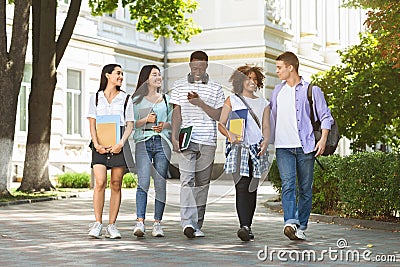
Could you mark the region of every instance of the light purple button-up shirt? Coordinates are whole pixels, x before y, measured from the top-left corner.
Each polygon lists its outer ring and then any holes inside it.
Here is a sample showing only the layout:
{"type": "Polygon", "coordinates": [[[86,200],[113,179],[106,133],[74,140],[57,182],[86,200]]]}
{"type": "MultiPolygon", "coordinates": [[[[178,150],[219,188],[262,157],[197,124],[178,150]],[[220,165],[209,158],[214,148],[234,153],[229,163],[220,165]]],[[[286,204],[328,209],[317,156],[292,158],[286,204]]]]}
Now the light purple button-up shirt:
{"type": "MultiPolygon", "coordinates": [[[[315,140],[313,132],[313,128],[310,119],[310,105],[307,96],[307,92],[309,83],[305,81],[302,77],[300,83],[295,87],[296,115],[296,119],[298,128],[299,136],[304,153],[309,153],[313,151],[315,147],[315,140]]],[[[326,102],[323,93],[319,87],[313,85],[312,95],[313,93],[314,107],[314,112],[315,120],[317,120],[316,115],[318,113],[318,118],[321,122],[321,129],[330,129],[334,121],[326,102]]],[[[274,144],[275,140],[275,135],[277,112],[277,97],[286,82],[280,84],[275,86],[270,99],[270,104],[271,114],[270,118],[271,128],[270,144],[274,144]]]]}

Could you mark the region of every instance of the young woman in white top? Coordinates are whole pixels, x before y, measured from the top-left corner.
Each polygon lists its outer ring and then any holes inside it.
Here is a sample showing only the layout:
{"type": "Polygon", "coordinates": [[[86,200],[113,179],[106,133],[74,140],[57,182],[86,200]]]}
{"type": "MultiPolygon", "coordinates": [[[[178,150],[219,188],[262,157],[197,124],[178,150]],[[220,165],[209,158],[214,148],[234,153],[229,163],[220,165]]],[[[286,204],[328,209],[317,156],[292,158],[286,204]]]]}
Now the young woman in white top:
{"type": "Polygon", "coordinates": [[[129,148],[128,139],[133,129],[133,106],[131,98],[125,92],[120,89],[123,79],[123,72],[120,65],[116,64],[108,64],[103,67],[100,80],[100,87],[97,93],[90,98],[88,116],[92,141],[91,145],[92,151],[92,166],[95,179],[95,185],[93,199],[94,212],[96,221],[90,225],[89,232],[89,237],[100,238],[102,230],[102,217],[105,198],[105,190],[107,183],[107,169],[111,169],[111,177],[110,186],[111,192],[108,225],[106,229],[106,238],[121,238],[121,234],[116,227],[115,223],[119,211],[121,200],[121,188],[123,176],[126,171],[127,164],[124,155],[124,151],[131,153],[129,148]],[[120,117],[120,125],[126,127],[121,127],[121,133],[123,133],[118,143],[111,145],[100,145],[96,128],[96,118],[104,115],[116,115],[120,117]]]}
{"type": "Polygon", "coordinates": [[[257,189],[261,174],[268,170],[268,157],[267,148],[270,135],[269,110],[269,102],[263,98],[256,96],[255,93],[258,89],[263,87],[263,83],[264,77],[262,68],[255,66],[244,65],[234,71],[229,81],[232,82],[234,95],[228,97],[222,110],[218,128],[222,134],[228,138],[226,153],[225,173],[232,173],[234,179],[236,192],[236,207],[240,223],[240,228],[237,233],[238,237],[244,241],[254,240],[254,236],[251,229],[251,225],[256,207],[257,193],[257,189]],[[229,121],[236,118],[241,118],[245,119],[245,127],[243,136],[235,134],[228,130],[229,121]]]}

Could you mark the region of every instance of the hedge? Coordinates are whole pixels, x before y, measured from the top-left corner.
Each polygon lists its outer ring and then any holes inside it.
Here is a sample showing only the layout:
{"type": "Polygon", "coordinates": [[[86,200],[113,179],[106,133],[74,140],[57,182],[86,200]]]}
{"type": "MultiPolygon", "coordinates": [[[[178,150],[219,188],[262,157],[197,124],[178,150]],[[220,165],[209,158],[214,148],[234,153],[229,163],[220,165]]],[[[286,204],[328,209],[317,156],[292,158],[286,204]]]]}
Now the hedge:
{"type": "MultiPolygon", "coordinates": [[[[56,177],[57,183],[57,187],[64,188],[90,188],[90,181],[91,177],[90,174],[86,173],[81,173],[67,172],[56,177]]],[[[123,178],[122,185],[123,188],[136,188],[138,183],[137,180],[137,175],[132,173],[126,173],[123,178]]],[[[110,181],[110,175],[108,172],[107,177],[107,187],[109,187],[110,181]]]]}
{"type": "MultiPolygon", "coordinates": [[[[400,210],[400,154],[393,153],[373,152],[363,152],[344,157],[335,155],[327,157],[318,157],[325,169],[324,171],[316,162],[315,166],[313,190],[313,205],[312,212],[324,214],[333,214],[348,217],[368,219],[390,218],[395,216],[400,210]]],[[[276,162],[274,160],[269,173],[269,179],[272,183],[275,189],[281,194],[281,182],[276,162]]]]}

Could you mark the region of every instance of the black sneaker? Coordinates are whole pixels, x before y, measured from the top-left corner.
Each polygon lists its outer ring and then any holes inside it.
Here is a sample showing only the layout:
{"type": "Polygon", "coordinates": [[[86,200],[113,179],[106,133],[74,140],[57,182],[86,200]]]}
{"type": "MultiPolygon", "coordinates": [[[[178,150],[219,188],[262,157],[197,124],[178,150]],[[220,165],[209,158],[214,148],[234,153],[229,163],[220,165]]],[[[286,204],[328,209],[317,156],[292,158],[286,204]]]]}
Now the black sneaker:
{"type": "Polygon", "coordinates": [[[252,232],[251,227],[249,227],[249,239],[253,241],[254,239],[254,234],[252,232]]]}
{"type": "Polygon", "coordinates": [[[250,241],[250,230],[248,226],[244,226],[238,230],[237,234],[239,238],[243,241],[250,241]]]}
{"type": "Polygon", "coordinates": [[[188,238],[195,238],[195,230],[193,226],[192,225],[188,225],[184,227],[183,231],[184,235],[188,238]]]}

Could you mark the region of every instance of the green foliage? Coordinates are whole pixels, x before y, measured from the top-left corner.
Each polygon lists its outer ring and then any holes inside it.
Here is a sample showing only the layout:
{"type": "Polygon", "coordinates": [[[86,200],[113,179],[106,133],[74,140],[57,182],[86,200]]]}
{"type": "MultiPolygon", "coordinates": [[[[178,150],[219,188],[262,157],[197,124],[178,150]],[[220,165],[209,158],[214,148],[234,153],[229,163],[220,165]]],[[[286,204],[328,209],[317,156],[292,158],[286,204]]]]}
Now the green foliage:
{"type": "MultiPolygon", "coordinates": [[[[313,190],[313,203],[312,212],[323,214],[332,214],[351,217],[369,219],[392,218],[395,212],[400,210],[400,154],[394,153],[384,153],[380,152],[368,153],[363,152],[345,157],[341,157],[337,155],[318,158],[326,170],[322,170],[316,163],[315,168],[313,190]]],[[[275,160],[269,173],[269,178],[275,188],[281,194],[281,181],[279,177],[279,173],[275,160]]]]}
{"type": "Polygon", "coordinates": [[[377,49],[377,41],[371,34],[365,34],[361,36],[361,43],[350,47],[344,51],[339,51],[342,63],[341,65],[335,66],[325,72],[319,73],[313,76],[313,82],[321,87],[325,93],[333,115],[337,121],[340,128],[341,135],[351,140],[351,148],[356,151],[364,151],[367,144],[373,148],[377,142],[381,142],[385,144],[391,145],[394,150],[399,149],[400,145],[400,87],[398,86],[400,81],[400,69],[395,69],[386,63],[377,49]]]}
{"type": "MultiPolygon", "coordinates": [[[[191,36],[201,33],[201,29],[195,25],[192,18],[187,18],[185,14],[191,14],[197,9],[198,5],[197,1],[191,0],[122,0],[122,7],[128,6],[130,12],[131,20],[137,20],[136,28],[140,31],[151,32],[157,40],[160,36],[168,37],[172,37],[176,43],[180,43],[183,41],[189,42],[191,36]]],[[[113,13],[118,6],[118,0],[89,0],[89,6],[91,7],[93,15],[101,15],[104,13],[113,13]]]]}
{"type": "Polygon", "coordinates": [[[6,196],[0,196],[0,202],[7,202],[20,201],[37,199],[53,197],[61,196],[66,195],[65,193],[57,191],[53,191],[35,192],[30,192],[30,193],[18,191],[16,188],[12,188],[14,189],[10,189],[10,195],[6,196]]]}
{"type": "Polygon", "coordinates": [[[337,155],[333,155],[328,157],[319,157],[318,159],[325,169],[322,169],[316,162],[315,165],[314,177],[313,190],[313,213],[326,213],[328,214],[336,212],[336,207],[339,200],[339,186],[338,188],[339,177],[336,173],[336,171],[341,162],[341,157],[337,155]]]}
{"type": "Polygon", "coordinates": [[[122,185],[123,188],[136,188],[138,184],[138,179],[136,174],[130,173],[129,172],[124,175],[122,185]]]}
{"type": "Polygon", "coordinates": [[[400,32],[400,6],[398,0],[347,0],[345,6],[349,7],[353,6],[367,9],[371,8],[374,9],[367,12],[368,16],[365,22],[373,35],[379,40],[378,49],[386,62],[399,70],[400,66],[400,44],[399,40],[400,32]]]}
{"type": "MultiPolygon", "coordinates": [[[[61,188],[89,188],[90,186],[90,181],[91,177],[90,174],[86,173],[78,173],[68,172],[70,173],[65,173],[56,177],[58,183],[58,187],[61,188]]],[[[123,178],[122,185],[123,188],[136,188],[138,183],[137,176],[136,174],[130,173],[126,173],[123,178]]],[[[107,173],[107,187],[111,187],[110,186],[111,173],[107,173]]]]}
{"type": "Polygon", "coordinates": [[[340,208],[343,214],[353,217],[372,219],[382,217],[388,217],[393,216],[394,212],[400,211],[400,154],[386,153],[376,152],[378,153],[359,153],[346,157],[341,164],[338,171],[339,179],[340,208]]]}
{"type": "Polygon", "coordinates": [[[274,189],[281,195],[282,184],[281,181],[278,168],[277,165],[276,160],[274,160],[271,165],[268,175],[268,180],[272,182],[271,183],[274,189]]]}
{"type": "Polygon", "coordinates": [[[89,188],[90,186],[90,174],[86,173],[76,173],[68,172],[57,176],[56,180],[57,178],[58,187],[67,188],[89,188]]]}

